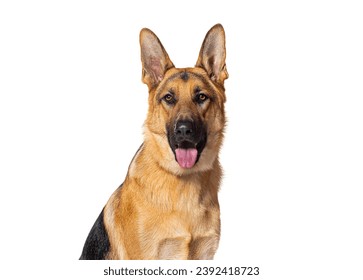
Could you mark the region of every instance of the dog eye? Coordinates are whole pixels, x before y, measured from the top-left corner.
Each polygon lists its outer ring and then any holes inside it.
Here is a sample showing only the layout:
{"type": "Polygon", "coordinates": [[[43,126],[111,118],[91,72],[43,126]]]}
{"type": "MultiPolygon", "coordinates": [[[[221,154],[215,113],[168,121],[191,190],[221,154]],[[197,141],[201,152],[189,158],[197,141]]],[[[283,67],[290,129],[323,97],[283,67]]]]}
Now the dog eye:
{"type": "Polygon", "coordinates": [[[197,103],[201,104],[205,102],[208,98],[208,96],[202,93],[198,93],[200,94],[197,94],[196,99],[197,103]]]}
{"type": "Polygon", "coordinates": [[[175,103],[176,101],[174,97],[171,93],[167,93],[163,98],[163,100],[167,103],[171,105],[175,103]]]}

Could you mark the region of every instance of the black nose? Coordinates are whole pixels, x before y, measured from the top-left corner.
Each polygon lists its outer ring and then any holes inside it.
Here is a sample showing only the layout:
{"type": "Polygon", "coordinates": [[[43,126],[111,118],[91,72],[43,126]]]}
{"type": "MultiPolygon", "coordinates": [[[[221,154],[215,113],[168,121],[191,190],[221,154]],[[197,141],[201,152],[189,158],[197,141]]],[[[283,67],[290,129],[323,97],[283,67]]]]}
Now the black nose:
{"type": "Polygon", "coordinates": [[[194,126],[192,121],[186,120],[181,120],[176,123],[174,132],[176,137],[176,142],[188,141],[192,141],[194,137],[195,130],[193,126],[194,126]]]}

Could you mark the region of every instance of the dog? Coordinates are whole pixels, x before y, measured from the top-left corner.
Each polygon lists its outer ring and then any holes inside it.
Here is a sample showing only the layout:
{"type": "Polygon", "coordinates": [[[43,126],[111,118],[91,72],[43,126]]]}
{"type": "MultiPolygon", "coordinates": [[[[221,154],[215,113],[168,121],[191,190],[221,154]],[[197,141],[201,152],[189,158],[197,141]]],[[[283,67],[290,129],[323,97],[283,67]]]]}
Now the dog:
{"type": "Polygon", "coordinates": [[[195,67],[185,68],[176,68],[156,35],[146,27],[140,31],[140,39],[142,70],[142,80],[148,87],[149,92],[147,117],[144,126],[144,141],[129,165],[128,172],[123,183],[111,196],[93,226],[85,242],[80,259],[93,259],[154,260],[158,259],[187,260],[198,260],[213,259],[219,243],[220,235],[220,211],[218,199],[218,193],[222,172],[218,157],[223,139],[226,120],[224,106],[226,100],[224,82],[228,75],[225,62],[226,58],[225,33],[221,23],[211,28],[205,37],[195,67]]]}

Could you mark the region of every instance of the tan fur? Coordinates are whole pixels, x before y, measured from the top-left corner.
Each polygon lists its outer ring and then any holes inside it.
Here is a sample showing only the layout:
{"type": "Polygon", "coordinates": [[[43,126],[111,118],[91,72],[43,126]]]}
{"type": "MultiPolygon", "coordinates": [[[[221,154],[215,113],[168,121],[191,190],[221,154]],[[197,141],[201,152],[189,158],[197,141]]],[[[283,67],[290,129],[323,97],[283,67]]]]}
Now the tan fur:
{"type": "Polygon", "coordinates": [[[224,31],[221,25],[216,25],[208,32],[195,68],[175,68],[157,37],[149,29],[143,29],[140,34],[143,68],[143,81],[149,86],[149,108],[144,127],[144,142],[131,163],[123,186],[117,189],[106,204],[104,211],[104,222],[110,243],[110,250],[107,257],[108,259],[212,259],[217,249],[220,235],[220,213],[217,193],[219,188],[222,172],[218,159],[218,155],[222,142],[225,123],[224,105],[225,99],[223,82],[228,76],[225,66],[225,54],[224,31]],[[199,116],[208,127],[208,140],[198,162],[190,169],[182,169],[176,161],[167,139],[166,124],[178,118],[187,118],[193,116],[199,116]],[[197,86],[214,97],[198,107],[193,100],[193,89],[197,86]],[[177,104],[171,108],[159,98],[168,88],[172,88],[178,98],[177,104]],[[179,77],[182,72],[189,73],[186,81],[179,77]]]}

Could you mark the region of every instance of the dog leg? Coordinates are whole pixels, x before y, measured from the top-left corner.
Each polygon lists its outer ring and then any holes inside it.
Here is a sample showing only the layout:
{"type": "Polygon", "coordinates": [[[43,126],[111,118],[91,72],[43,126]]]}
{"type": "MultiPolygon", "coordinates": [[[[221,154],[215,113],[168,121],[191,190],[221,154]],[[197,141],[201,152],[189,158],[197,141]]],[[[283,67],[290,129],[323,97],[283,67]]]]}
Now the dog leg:
{"type": "Polygon", "coordinates": [[[192,237],[180,237],[176,238],[167,238],[160,242],[158,250],[158,259],[169,260],[185,260],[188,258],[189,252],[189,246],[191,238],[192,237]]]}
{"type": "Polygon", "coordinates": [[[219,241],[219,236],[213,235],[215,236],[198,237],[192,240],[190,246],[190,248],[189,259],[194,260],[212,260],[218,247],[219,241]]]}

